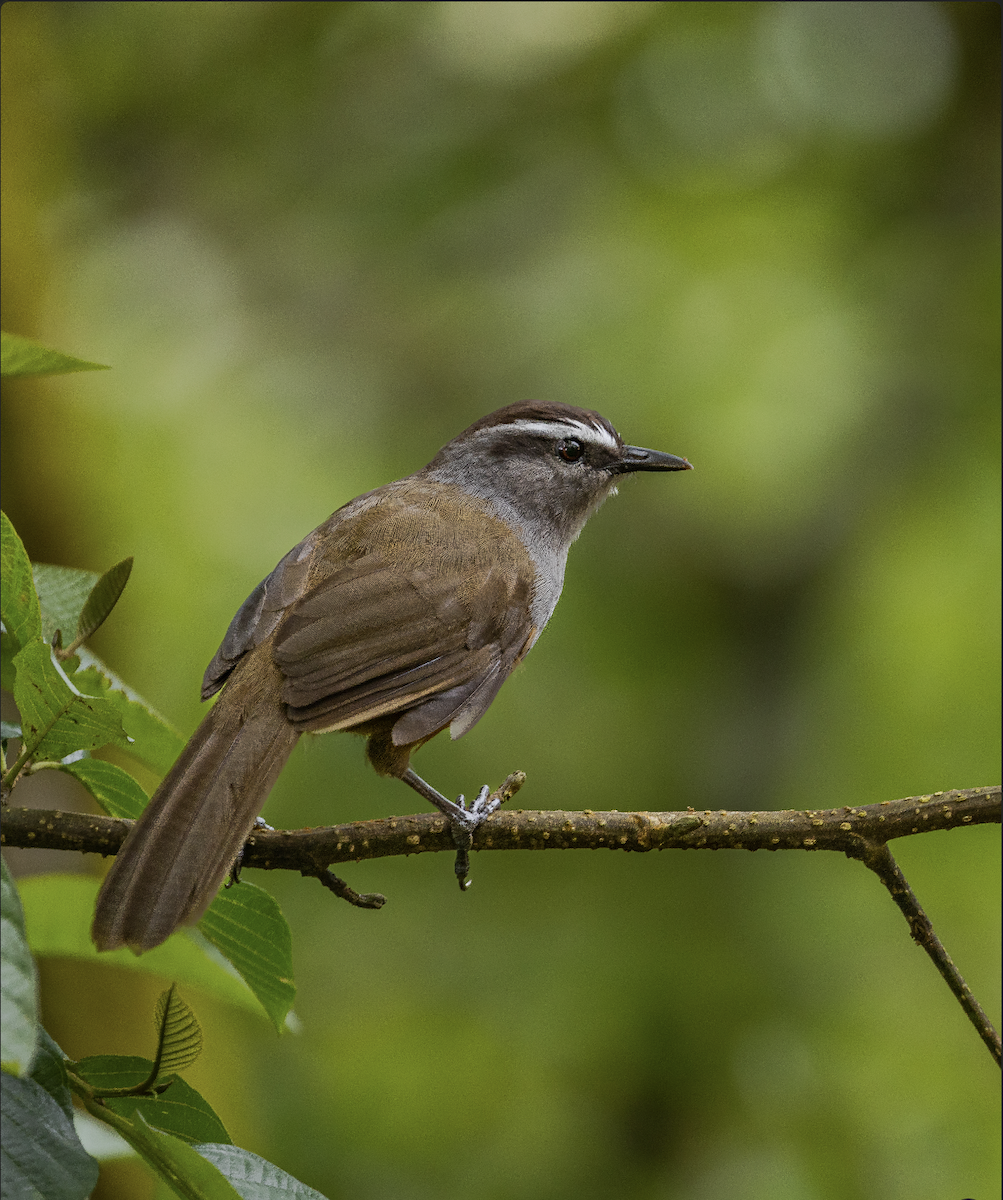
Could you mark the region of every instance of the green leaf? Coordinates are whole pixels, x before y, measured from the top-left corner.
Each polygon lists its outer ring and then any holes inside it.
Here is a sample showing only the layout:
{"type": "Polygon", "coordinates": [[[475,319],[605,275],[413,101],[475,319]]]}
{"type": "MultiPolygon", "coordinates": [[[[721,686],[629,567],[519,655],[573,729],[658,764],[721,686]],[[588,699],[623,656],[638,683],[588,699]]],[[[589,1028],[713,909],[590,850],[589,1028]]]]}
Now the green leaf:
{"type": "Polygon", "coordinates": [[[24,913],[16,886],[5,861],[0,860],[0,965],[0,1057],[3,1069],[17,1075],[26,1075],[31,1067],[38,1039],[38,1006],[36,968],[27,941],[24,913]]]}
{"type": "Polygon", "coordinates": [[[261,1157],[239,1147],[228,1145],[203,1144],[193,1147],[197,1152],[216,1166],[233,1185],[243,1200],[277,1200],[290,1197],[302,1200],[327,1200],[322,1194],[302,1183],[261,1157]]]}
{"type": "Polygon", "coordinates": [[[101,696],[115,709],[126,733],[133,741],[128,747],[129,753],[160,774],[166,774],[185,745],[185,740],[153,707],[126,684],[84,646],[76,652],[80,664],[71,677],[86,694],[101,696]]]}
{"type": "Polygon", "coordinates": [[[68,763],[62,763],[59,769],[81,782],[108,815],[119,818],[136,819],[144,809],[149,799],[146,793],[134,778],[117,765],[99,759],[87,758],[68,763]]]}
{"type": "Polygon", "coordinates": [[[129,556],[100,576],[88,570],[39,563],[32,564],[33,577],[41,608],[43,638],[51,643],[56,629],[61,631],[63,644],[74,649],[97,630],[114,608],[131,574],[133,559],[129,556]]]}
{"type": "Polygon", "coordinates": [[[42,623],[38,599],[34,586],[30,562],[20,539],[6,514],[0,514],[0,608],[4,629],[2,637],[2,686],[12,692],[14,687],[13,659],[22,648],[41,637],[42,623]]]}
{"type": "Polygon", "coordinates": [[[0,687],[9,692],[14,692],[15,672],[13,664],[13,659],[16,655],[18,648],[11,637],[4,631],[0,630],[0,687]]]}
{"type": "Polygon", "coordinates": [[[202,1031],[194,1012],[176,991],[176,983],[158,997],[155,1022],[158,1034],[158,1049],[157,1056],[158,1078],[182,1071],[199,1057],[203,1044],[202,1031]]]}
{"type": "Polygon", "coordinates": [[[90,1195],[97,1182],[99,1164],[84,1151],[76,1134],[72,1121],[57,1101],[35,1079],[15,1077],[0,1071],[2,1090],[3,1134],[0,1157],[3,1197],[45,1200],[83,1200],[90,1195]]]}
{"type": "Polygon", "coordinates": [[[249,988],[227,968],[214,961],[186,935],[175,935],[162,945],[139,956],[126,949],[99,954],[90,939],[90,926],[100,881],[89,876],[51,874],[30,877],[20,882],[29,947],[36,955],[88,959],[173,980],[259,1016],[263,1011],[249,988]]]}
{"type": "Polygon", "coordinates": [[[109,369],[107,366],[80,359],[45,347],[31,340],[18,335],[2,332],[0,336],[0,376],[9,377],[47,375],[109,369]]]}
{"type": "Polygon", "coordinates": [[[20,739],[22,734],[20,726],[4,721],[0,721],[0,736],[4,742],[14,739],[20,739]]]}
{"type": "Polygon", "coordinates": [[[112,743],[129,745],[116,711],[101,698],[84,696],[52,657],[50,646],[37,641],[23,647],[14,660],[16,674],[14,696],[21,714],[25,748],[31,750],[34,758],[60,760],[79,750],[88,750],[112,743]]]}
{"type": "Polygon", "coordinates": [[[186,1142],[155,1129],[146,1122],[141,1112],[134,1112],[132,1119],[128,1119],[113,1111],[105,1110],[100,1114],[144,1159],[159,1177],[166,1181],[175,1193],[186,1200],[242,1200],[240,1195],[215,1166],[197,1153],[186,1142]]]}
{"type": "MultiPolygon", "coordinates": [[[[151,705],[125,683],[84,646],[76,649],[76,659],[68,659],[63,666],[67,674],[81,691],[88,695],[101,696],[114,706],[126,732],[133,740],[129,753],[160,774],[166,774],[183,747],[184,739],[151,705]]],[[[100,579],[94,572],[45,564],[34,564],[33,571],[41,609],[41,635],[50,643],[57,628],[62,631],[64,644],[78,637],[88,599],[101,589],[102,581],[124,565],[120,563],[100,579]]]]}
{"type": "Polygon", "coordinates": [[[39,1040],[30,1077],[42,1086],[56,1101],[71,1120],[74,1115],[66,1068],[66,1056],[43,1027],[38,1026],[39,1040]]]}
{"type": "Polygon", "coordinates": [[[293,976],[291,931],[277,903],[269,893],[247,882],[242,882],[219,893],[197,927],[237,970],[263,1005],[278,1031],[282,1029],[296,994],[293,976]]]}
{"type": "Polygon", "coordinates": [[[114,608],[122,594],[130,576],[134,559],[130,556],[107,570],[100,578],[88,596],[80,615],[74,640],[78,643],[84,642],[100,627],[114,608]]]}
{"type": "MultiPolygon", "coordinates": [[[[155,1128],[190,1143],[209,1141],[230,1143],[230,1138],[223,1124],[205,1099],[182,1079],[176,1079],[157,1097],[132,1096],[107,1098],[103,1103],[118,1115],[131,1119],[134,1113],[140,1112],[148,1123],[155,1128]]],[[[86,1058],[75,1064],[73,1071],[97,1090],[130,1088],[139,1084],[151,1076],[154,1065],[150,1060],[135,1056],[101,1055],[86,1058]]]]}
{"type": "Polygon", "coordinates": [[[61,630],[64,644],[69,644],[79,623],[81,613],[91,593],[99,581],[99,577],[95,572],[35,562],[32,566],[33,577],[41,611],[42,637],[51,644],[56,629],[61,630]]]}

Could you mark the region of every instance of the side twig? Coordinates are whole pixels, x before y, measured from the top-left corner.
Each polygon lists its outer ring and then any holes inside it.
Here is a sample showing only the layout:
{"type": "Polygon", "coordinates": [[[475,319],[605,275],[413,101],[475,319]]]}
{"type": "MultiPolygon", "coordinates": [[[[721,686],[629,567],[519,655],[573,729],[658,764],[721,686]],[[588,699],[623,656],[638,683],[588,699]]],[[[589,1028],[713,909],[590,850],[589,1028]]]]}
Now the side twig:
{"type": "Polygon", "coordinates": [[[907,920],[912,938],[924,949],[973,1024],[998,1065],[1001,1065],[1001,1038],[950,957],[886,844],[869,843],[859,856],[861,861],[878,876],[907,920]]]}

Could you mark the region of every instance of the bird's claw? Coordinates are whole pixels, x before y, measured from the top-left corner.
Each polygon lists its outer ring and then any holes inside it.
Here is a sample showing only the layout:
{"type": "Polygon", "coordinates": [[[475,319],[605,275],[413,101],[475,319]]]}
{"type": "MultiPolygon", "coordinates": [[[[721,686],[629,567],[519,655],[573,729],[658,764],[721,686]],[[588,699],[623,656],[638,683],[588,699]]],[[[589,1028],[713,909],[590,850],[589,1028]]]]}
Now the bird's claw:
{"type": "MultiPolygon", "coordinates": [[[[224,886],[226,890],[235,884],[239,884],[244,855],[243,845],[238,851],[224,886]]],[[[274,827],[266,823],[262,817],[257,816],[251,832],[274,831],[274,827]]]]}
{"type": "Polygon", "coordinates": [[[470,836],[483,821],[501,806],[502,800],[497,795],[492,798],[488,785],[484,785],[480,790],[478,796],[468,807],[464,796],[460,795],[453,806],[452,821],[454,836],[470,836]]]}
{"type": "Polygon", "coordinates": [[[477,797],[468,807],[463,794],[458,797],[456,804],[452,806],[455,810],[451,815],[450,826],[457,852],[454,869],[461,892],[465,891],[470,887],[469,872],[469,851],[473,843],[473,834],[482,822],[501,806],[502,800],[498,795],[492,796],[488,785],[484,785],[480,790],[477,797]]]}
{"type": "Polygon", "coordinates": [[[464,796],[459,796],[456,802],[449,800],[428,784],[409,767],[400,778],[420,794],[447,818],[457,851],[455,870],[461,890],[466,890],[469,885],[469,851],[473,844],[473,835],[477,828],[505,802],[513,797],[525,781],[525,772],[518,771],[511,773],[500,787],[492,793],[487,784],[481,788],[476,799],[468,807],[464,796]]]}

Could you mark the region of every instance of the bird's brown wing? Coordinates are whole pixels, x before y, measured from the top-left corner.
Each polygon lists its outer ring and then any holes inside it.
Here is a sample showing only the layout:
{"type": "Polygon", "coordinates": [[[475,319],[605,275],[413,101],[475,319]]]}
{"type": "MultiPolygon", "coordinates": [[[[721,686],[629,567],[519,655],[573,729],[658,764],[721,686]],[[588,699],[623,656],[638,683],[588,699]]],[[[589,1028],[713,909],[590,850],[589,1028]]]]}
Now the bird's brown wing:
{"type": "Polygon", "coordinates": [[[306,590],[319,539],[325,526],[320,526],[283,557],[273,570],[249,595],[233,618],[222,642],[204,675],[201,693],[202,700],[208,699],[223,687],[241,658],[270,635],[282,619],[286,612],[306,590]]]}
{"type": "Polygon", "coordinates": [[[402,746],[418,743],[449,724],[454,738],[467,731],[486,710],[505,678],[535,638],[530,609],[535,569],[523,545],[487,506],[451,487],[410,478],[353,500],[289,552],[241,606],[204,677],[204,699],[221,688],[243,656],[268,641],[270,654],[282,675],[287,718],[298,731],[354,728],[399,714],[392,727],[392,744],[402,746]]]}
{"type": "Polygon", "coordinates": [[[451,723],[454,738],[467,731],[484,712],[531,637],[528,582],[513,563],[480,564],[474,555],[436,562],[435,568],[386,561],[374,552],[320,579],[291,609],[276,631],[272,654],[285,679],[283,694],[288,718],[296,729],[315,731],[351,728],[393,714],[402,714],[393,727],[393,744],[403,745],[421,741],[451,723]]]}

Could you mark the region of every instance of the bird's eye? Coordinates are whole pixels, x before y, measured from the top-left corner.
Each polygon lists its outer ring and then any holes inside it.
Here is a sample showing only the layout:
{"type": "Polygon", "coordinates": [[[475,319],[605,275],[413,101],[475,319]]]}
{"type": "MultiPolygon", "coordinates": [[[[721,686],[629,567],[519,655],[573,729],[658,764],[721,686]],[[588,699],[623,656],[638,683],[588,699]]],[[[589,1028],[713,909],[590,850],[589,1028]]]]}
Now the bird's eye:
{"type": "Polygon", "coordinates": [[[584,447],[582,443],[575,439],[567,439],[558,443],[557,452],[562,459],[567,462],[576,462],[581,459],[584,453],[584,447]]]}

